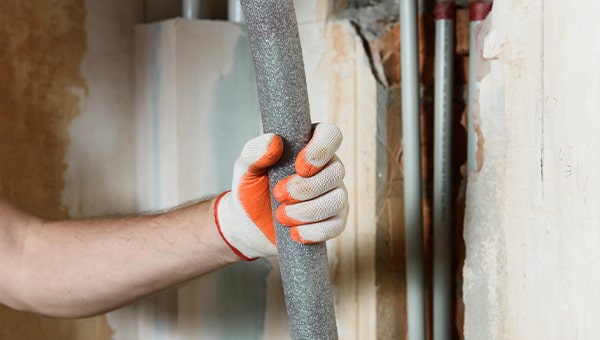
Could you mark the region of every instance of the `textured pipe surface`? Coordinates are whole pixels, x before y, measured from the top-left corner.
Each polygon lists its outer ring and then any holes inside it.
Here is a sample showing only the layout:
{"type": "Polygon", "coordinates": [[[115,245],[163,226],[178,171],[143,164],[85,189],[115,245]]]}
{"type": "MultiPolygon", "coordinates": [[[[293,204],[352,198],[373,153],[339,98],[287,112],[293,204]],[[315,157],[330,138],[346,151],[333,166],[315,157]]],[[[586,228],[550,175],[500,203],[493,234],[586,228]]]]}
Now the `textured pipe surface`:
{"type": "MultiPolygon", "coordinates": [[[[269,173],[271,188],[282,179],[294,173],[294,161],[297,154],[309,141],[311,134],[311,122],[303,61],[295,12],[292,0],[241,0],[248,29],[254,63],[264,131],[277,133],[283,138],[285,150],[281,160],[269,173]]],[[[292,339],[337,339],[337,329],[328,269],[326,244],[302,245],[290,239],[289,229],[275,222],[277,245],[281,267],[281,272],[292,339]]],[[[279,203],[272,198],[273,212],[279,203]]]]}
{"type": "Polygon", "coordinates": [[[435,69],[434,130],[434,193],[433,216],[433,245],[434,249],[433,280],[433,340],[440,340],[451,339],[453,335],[452,328],[452,252],[451,207],[452,198],[451,191],[452,165],[451,158],[453,102],[454,29],[454,3],[438,2],[436,6],[435,69]]]}
{"type": "Polygon", "coordinates": [[[425,338],[424,278],[422,200],[420,114],[419,92],[420,93],[418,57],[417,4],[417,0],[400,0],[401,59],[402,87],[402,123],[403,145],[405,230],[407,309],[408,332],[410,340],[420,340],[425,338]]]}

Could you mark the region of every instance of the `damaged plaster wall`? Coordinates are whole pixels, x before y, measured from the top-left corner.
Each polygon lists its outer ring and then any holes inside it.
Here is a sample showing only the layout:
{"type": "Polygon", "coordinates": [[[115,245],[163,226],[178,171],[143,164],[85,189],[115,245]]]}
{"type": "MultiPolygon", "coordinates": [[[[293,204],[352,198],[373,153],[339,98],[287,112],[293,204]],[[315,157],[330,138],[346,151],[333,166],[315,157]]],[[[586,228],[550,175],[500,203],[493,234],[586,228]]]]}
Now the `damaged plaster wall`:
{"type": "MultiPolygon", "coordinates": [[[[97,36],[90,37],[86,20],[88,11],[84,0],[67,0],[59,2],[10,0],[0,2],[0,118],[0,194],[30,212],[51,220],[79,217],[79,208],[65,205],[62,194],[72,181],[83,183],[93,178],[64,176],[69,166],[64,158],[73,142],[69,134],[70,125],[89,109],[105,109],[102,101],[81,106],[81,100],[94,91],[96,84],[81,73],[81,65],[90,55],[89,46],[97,46],[97,36]]],[[[56,319],[15,311],[0,305],[0,339],[95,339],[102,340],[111,338],[111,330],[104,316],[77,320],[56,319]]],[[[104,65],[101,58],[96,54],[96,64],[104,65]]]]}
{"type": "MultiPolygon", "coordinates": [[[[0,3],[0,90],[0,195],[8,198],[28,211],[48,219],[77,218],[135,213],[134,162],[131,157],[133,148],[131,129],[133,121],[132,78],[132,61],[133,25],[142,19],[142,0],[120,1],[67,0],[59,2],[8,0],[0,3]]],[[[0,339],[86,339],[107,340],[113,338],[113,331],[105,316],[74,320],[57,319],[19,312],[0,306],[0,339]]]]}
{"type": "Polygon", "coordinates": [[[600,273],[598,245],[600,240],[600,118],[598,114],[600,82],[600,43],[594,33],[599,25],[596,15],[600,10],[598,1],[586,0],[573,4],[556,0],[497,0],[481,35],[484,45],[483,56],[489,61],[489,73],[482,78],[479,100],[482,132],[485,138],[482,170],[469,176],[465,233],[467,256],[464,272],[465,316],[465,339],[594,339],[600,337],[600,325],[597,321],[597,307],[600,303],[600,273]]]}

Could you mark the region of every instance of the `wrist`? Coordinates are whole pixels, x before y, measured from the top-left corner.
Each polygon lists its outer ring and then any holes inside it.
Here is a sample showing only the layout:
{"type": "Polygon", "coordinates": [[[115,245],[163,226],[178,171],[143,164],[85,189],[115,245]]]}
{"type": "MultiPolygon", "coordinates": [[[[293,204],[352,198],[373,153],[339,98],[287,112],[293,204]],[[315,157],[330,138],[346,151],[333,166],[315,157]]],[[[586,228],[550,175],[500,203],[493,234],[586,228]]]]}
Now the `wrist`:
{"type": "Polygon", "coordinates": [[[225,191],[218,196],[212,200],[210,209],[213,214],[215,226],[220,236],[222,241],[228,246],[232,253],[236,255],[238,259],[241,259],[245,261],[253,261],[259,258],[257,257],[248,257],[230,241],[234,237],[227,231],[229,230],[228,225],[230,222],[223,214],[219,214],[220,209],[222,206],[222,204],[227,205],[228,196],[231,195],[231,191],[225,191]]]}

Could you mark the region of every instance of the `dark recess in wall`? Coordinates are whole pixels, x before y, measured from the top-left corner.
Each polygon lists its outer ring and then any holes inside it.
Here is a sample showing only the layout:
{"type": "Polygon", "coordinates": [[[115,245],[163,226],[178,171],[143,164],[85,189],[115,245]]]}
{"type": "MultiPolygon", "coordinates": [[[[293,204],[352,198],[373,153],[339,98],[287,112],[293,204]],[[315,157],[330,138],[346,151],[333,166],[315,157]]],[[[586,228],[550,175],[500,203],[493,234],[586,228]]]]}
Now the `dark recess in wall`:
{"type": "MultiPolygon", "coordinates": [[[[377,339],[403,339],[406,335],[406,310],[404,236],[402,154],[401,115],[401,90],[399,4],[399,0],[332,0],[334,18],[342,20],[348,20],[353,26],[363,43],[373,74],[378,82],[377,157],[378,178],[377,191],[376,281],[377,287],[377,339]]],[[[432,215],[433,187],[433,111],[435,46],[435,21],[433,15],[435,0],[419,0],[419,58],[421,93],[421,122],[424,231],[426,276],[427,324],[432,325],[432,215]]],[[[462,263],[464,259],[464,244],[462,236],[462,225],[464,210],[464,196],[459,195],[462,178],[460,167],[465,162],[466,134],[460,120],[466,104],[464,94],[466,83],[465,67],[468,55],[468,0],[458,0],[457,5],[457,47],[455,57],[455,100],[453,126],[453,193],[456,200],[453,221],[455,255],[453,261],[455,295],[453,308],[456,328],[450,339],[461,339],[463,314],[462,293],[462,263]]],[[[432,339],[429,331],[426,339],[432,339]]]]}

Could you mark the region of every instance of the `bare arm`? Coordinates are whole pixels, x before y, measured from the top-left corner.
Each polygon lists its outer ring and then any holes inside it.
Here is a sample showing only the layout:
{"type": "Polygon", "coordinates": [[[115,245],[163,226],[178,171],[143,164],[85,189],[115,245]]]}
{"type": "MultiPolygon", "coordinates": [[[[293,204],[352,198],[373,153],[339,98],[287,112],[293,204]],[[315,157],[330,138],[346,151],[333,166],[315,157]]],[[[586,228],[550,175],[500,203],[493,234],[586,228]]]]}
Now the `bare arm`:
{"type": "MultiPolygon", "coordinates": [[[[273,134],[264,134],[247,142],[235,164],[231,192],[222,193],[219,200],[205,201],[162,214],[114,219],[48,222],[26,213],[0,197],[0,302],[15,309],[62,317],[81,317],[99,314],[240,260],[276,255],[275,236],[267,171],[269,167],[277,162],[283,151],[283,139],[273,134]]],[[[321,123],[315,126],[313,137],[297,159],[295,166],[298,173],[283,180],[274,188],[275,195],[281,203],[275,216],[279,222],[290,227],[290,236],[299,243],[325,242],[343,232],[348,211],[347,193],[343,185],[344,167],[335,154],[342,140],[341,131],[333,125],[321,123]]]]}
{"type": "Polygon", "coordinates": [[[136,299],[199,276],[239,260],[219,235],[214,223],[211,201],[202,202],[163,214],[115,219],[47,222],[20,210],[0,197],[0,271],[4,275],[0,282],[0,303],[13,308],[57,317],[83,317],[97,314],[119,307],[136,299]]]}

